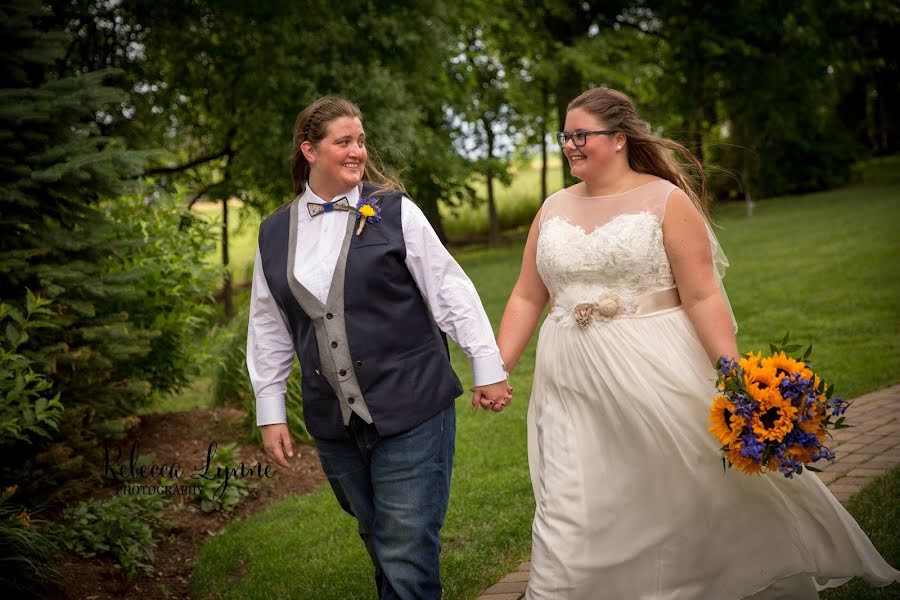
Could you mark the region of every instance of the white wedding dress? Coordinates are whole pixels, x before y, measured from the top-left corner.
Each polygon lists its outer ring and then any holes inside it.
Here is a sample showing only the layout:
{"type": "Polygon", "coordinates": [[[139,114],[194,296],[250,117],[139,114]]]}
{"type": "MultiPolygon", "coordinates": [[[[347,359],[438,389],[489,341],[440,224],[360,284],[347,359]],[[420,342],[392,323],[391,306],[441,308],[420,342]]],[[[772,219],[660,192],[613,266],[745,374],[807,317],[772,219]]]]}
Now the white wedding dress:
{"type": "Polygon", "coordinates": [[[533,600],[729,600],[743,598],[816,598],[816,588],[836,586],[857,575],[878,586],[900,579],[900,574],[882,559],[863,531],[812,472],[788,479],[777,473],[753,477],[733,470],[724,473],[716,439],[706,430],[716,376],[687,315],[668,292],[675,284],[663,243],[661,224],[672,183],[661,179],[616,196],[583,198],[562,190],[544,201],[537,247],[537,266],[554,307],[540,329],[532,394],[528,414],[529,463],[536,502],[528,599],[533,600]],[[600,298],[607,311],[595,311],[585,326],[577,322],[572,309],[600,298]]]}

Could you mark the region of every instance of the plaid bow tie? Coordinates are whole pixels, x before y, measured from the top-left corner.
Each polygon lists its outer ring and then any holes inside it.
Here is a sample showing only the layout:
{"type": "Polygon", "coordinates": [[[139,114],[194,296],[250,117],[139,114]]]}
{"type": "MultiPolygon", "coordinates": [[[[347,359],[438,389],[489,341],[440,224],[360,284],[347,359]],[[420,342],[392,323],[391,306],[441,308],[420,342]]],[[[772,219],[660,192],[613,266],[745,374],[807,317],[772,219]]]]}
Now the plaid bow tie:
{"type": "Polygon", "coordinates": [[[336,210],[343,211],[349,211],[349,201],[345,196],[335,201],[322,203],[307,202],[307,206],[310,217],[315,217],[325,213],[332,212],[336,210]]]}

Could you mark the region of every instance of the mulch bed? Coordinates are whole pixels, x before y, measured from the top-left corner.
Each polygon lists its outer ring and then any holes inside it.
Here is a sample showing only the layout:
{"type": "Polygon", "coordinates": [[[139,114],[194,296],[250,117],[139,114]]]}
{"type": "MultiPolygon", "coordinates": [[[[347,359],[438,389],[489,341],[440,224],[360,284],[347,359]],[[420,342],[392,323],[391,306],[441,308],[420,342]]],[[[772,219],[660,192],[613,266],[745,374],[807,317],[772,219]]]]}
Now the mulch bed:
{"type": "MultiPolygon", "coordinates": [[[[205,541],[223,530],[230,521],[243,518],[288,495],[308,493],[326,482],[314,447],[295,443],[289,470],[272,464],[274,475],[271,479],[252,478],[259,486],[228,515],[218,511],[203,513],[195,496],[172,495],[166,498],[166,503],[186,505],[179,510],[166,510],[164,519],[171,527],[155,548],[154,577],[138,576],[128,582],[106,557],[84,559],[70,555],[63,556],[55,565],[63,576],[62,589],[48,597],[52,600],[101,600],[127,598],[156,599],[189,598],[189,582],[196,555],[205,541]]],[[[153,454],[151,462],[158,465],[176,462],[189,474],[194,467],[205,464],[209,444],[214,441],[220,446],[242,438],[246,432],[243,412],[235,409],[217,408],[141,416],[141,421],[128,439],[121,443],[122,458],[119,462],[127,465],[133,440],[139,440],[141,457],[153,454]]],[[[238,454],[246,467],[268,462],[261,447],[238,443],[238,454]]],[[[97,489],[89,497],[106,498],[116,494],[118,488],[110,486],[97,489]]],[[[190,484],[189,475],[185,475],[181,483],[190,484]]]]}

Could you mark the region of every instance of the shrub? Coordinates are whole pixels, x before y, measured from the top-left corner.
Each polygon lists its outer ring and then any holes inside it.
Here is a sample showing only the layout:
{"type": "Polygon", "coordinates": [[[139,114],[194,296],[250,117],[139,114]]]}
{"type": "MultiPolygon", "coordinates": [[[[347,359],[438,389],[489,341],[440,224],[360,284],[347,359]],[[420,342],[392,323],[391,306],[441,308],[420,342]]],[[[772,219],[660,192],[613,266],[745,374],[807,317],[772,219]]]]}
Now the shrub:
{"type": "Polygon", "coordinates": [[[0,493],[0,588],[8,592],[15,592],[14,597],[43,597],[47,586],[58,581],[60,577],[58,572],[51,566],[49,561],[56,548],[53,538],[42,531],[44,522],[33,517],[25,508],[10,501],[17,490],[17,486],[10,486],[0,493]]]}
{"type": "Polygon", "coordinates": [[[224,471],[236,468],[240,460],[236,451],[236,444],[232,442],[224,446],[218,447],[206,473],[207,477],[201,477],[196,480],[201,489],[199,496],[202,511],[209,512],[219,510],[225,512],[230,512],[248,495],[255,484],[251,484],[241,477],[230,476],[226,479],[224,471]]]}
{"type": "Polygon", "coordinates": [[[65,528],[60,535],[64,547],[79,556],[87,558],[103,555],[110,556],[115,566],[129,579],[139,572],[149,576],[153,572],[152,565],[155,558],[154,549],[158,543],[154,529],[160,529],[162,522],[160,517],[163,506],[163,495],[136,495],[132,496],[116,496],[107,500],[90,500],[82,502],[64,512],[65,528]]]}
{"type": "Polygon", "coordinates": [[[28,340],[30,330],[51,325],[42,318],[52,314],[49,308],[50,302],[34,295],[29,289],[26,295],[24,311],[5,303],[0,303],[0,326],[5,334],[0,339],[0,446],[18,441],[29,442],[36,437],[50,438],[51,431],[58,429],[60,415],[63,408],[59,400],[59,392],[53,393],[51,381],[44,375],[33,370],[31,360],[18,352],[20,346],[28,340]]]}

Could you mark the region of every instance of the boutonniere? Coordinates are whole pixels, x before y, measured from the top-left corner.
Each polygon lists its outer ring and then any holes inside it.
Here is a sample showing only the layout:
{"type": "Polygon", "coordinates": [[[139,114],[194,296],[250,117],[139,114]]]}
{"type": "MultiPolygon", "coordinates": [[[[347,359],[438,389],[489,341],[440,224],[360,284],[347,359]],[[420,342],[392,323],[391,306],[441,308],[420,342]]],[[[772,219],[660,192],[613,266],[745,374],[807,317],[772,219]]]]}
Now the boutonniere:
{"type": "Polygon", "coordinates": [[[362,232],[367,222],[370,223],[375,223],[382,220],[381,212],[381,208],[378,204],[378,198],[360,198],[356,205],[355,210],[359,223],[355,235],[359,236],[362,232]]]}

